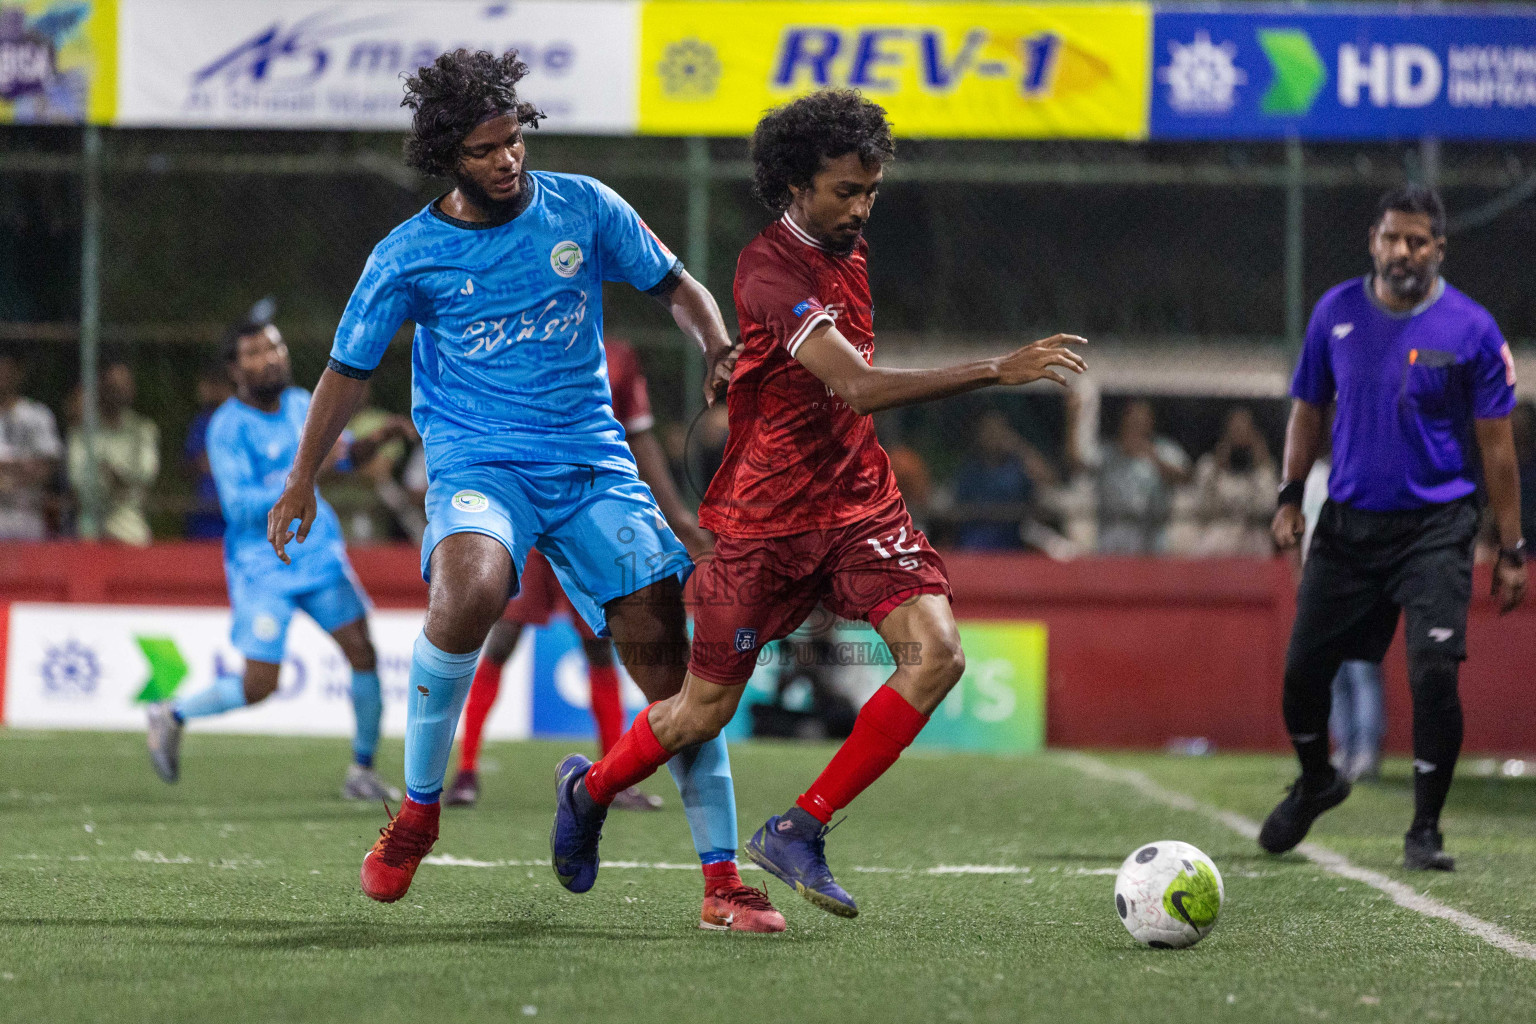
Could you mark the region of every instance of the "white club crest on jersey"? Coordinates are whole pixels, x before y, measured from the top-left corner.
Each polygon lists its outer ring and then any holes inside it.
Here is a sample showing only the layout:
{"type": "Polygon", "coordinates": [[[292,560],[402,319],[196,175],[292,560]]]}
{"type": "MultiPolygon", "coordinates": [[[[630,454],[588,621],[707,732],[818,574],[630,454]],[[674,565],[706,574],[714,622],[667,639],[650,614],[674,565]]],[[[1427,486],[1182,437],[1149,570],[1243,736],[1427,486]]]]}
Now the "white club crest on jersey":
{"type": "Polygon", "coordinates": [[[1332,336],[1334,340],[1341,340],[1351,333],[1354,328],[1353,323],[1341,323],[1333,327],[1332,332],[1332,336]]]}
{"type": "Polygon", "coordinates": [[[552,249],[550,255],[551,268],[560,276],[566,278],[572,278],[579,272],[584,258],[581,248],[576,242],[568,240],[557,243],[552,249]]]}

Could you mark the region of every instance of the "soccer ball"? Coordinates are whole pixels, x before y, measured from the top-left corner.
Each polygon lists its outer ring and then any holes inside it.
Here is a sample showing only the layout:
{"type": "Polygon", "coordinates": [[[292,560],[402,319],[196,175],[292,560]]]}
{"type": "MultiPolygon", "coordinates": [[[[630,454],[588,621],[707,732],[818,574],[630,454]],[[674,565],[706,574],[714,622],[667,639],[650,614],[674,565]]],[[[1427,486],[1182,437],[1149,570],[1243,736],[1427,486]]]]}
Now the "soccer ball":
{"type": "Polygon", "coordinates": [[[1220,872],[1207,856],[1191,844],[1169,840],[1146,844],[1126,858],[1117,875],[1115,886],[1115,908],[1122,922],[1135,940],[1155,948],[1188,948],[1203,939],[1216,925],[1224,893],[1220,872]]]}

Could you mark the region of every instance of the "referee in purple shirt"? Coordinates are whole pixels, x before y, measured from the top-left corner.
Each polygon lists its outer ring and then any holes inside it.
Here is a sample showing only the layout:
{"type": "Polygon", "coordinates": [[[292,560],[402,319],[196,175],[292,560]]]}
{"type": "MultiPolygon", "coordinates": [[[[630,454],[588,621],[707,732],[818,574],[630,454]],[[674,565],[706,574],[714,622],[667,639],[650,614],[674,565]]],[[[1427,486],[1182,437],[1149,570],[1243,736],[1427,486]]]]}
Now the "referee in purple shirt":
{"type": "Polygon", "coordinates": [[[1444,204],[1434,190],[1408,185],[1383,196],[1369,238],[1374,273],[1330,289],[1314,309],[1292,385],[1282,487],[1272,532],[1282,548],[1296,545],[1303,534],[1302,485],[1319,452],[1325,408],[1336,401],[1329,497],[1319,516],[1303,573],[1285,670],[1282,714],[1301,765],[1301,776],[1264,823],[1258,842],[1269,853],[1283,853],[1299,844],[1318,815],[1347,799],[1351,785],[1328,762],[1331,680],[1344,660],[1381,661],[1404,612],[1413,710],[1414,818],[1405,838],[1405,868],[1452,871],[1438,825],[1464,735],[1458,685],[1471,592],[1473,543],[1479,519],[1477,458],[1501,542],[1493,589],[1505,613],[1522,603],[1527,583],[1516,458],[1509,416],[1515,404],[1515,371],[1509,348],[1490,313],[1439,276],[1446,249],[1444,204]]]}

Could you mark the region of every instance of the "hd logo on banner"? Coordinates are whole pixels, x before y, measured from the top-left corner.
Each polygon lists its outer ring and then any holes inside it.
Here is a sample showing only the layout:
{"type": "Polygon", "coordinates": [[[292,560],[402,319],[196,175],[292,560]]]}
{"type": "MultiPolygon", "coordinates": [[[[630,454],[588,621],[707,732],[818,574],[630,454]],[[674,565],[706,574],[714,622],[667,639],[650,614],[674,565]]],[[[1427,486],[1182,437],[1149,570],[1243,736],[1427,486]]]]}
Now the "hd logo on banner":
{"type": "Polygon", "coordinates": [[[910,137],[1036,138],[1055,137],[1134,139],[1145,138],[1151,7],[1128,3],[1033,5],[978,3],[939,4],[763,2],[660,0],[644,4],[641,22],[639,84],[641,133],[668,135],[748,135],[765,109],[824,86],[854,86],[888,110],[899,134],[910,137]]]}
{"type": "Polygon", "coordinates": [[[1234,13],[1159,8],[1155,19],[1151,127],[1153,138],[1227,138],[1388,139],[1430,135],[1466,139],[1536,138],[1536,8],[1523,8],[1500,14],[1483,7],[1474,15],[1407,13],[1323,7],[1264,9],[1234,13]]]}

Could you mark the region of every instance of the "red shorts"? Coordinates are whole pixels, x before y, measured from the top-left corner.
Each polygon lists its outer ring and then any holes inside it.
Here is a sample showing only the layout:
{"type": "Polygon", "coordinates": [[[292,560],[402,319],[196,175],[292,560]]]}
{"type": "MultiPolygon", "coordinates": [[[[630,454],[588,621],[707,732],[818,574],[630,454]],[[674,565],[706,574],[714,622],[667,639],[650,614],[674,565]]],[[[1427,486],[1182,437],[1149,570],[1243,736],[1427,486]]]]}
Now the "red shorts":
{"type": "Polygon", "coordinates": [[[761,646],[788,635],[801,625],[820,601],[842,619],[865,619],[877,627],[891,610],[914,595],[932,593],[953,598],[943,561],[912,521],[902,501],[879,515],[833,529],[773,538],[718,537],[713,557],[700,563],[688,583],[687,598],[695,623],[689,670],[702,678],[725,685],[741,684],[752,674],[761,646]]]}
{"type": "Polygon", "coordinates": [[[520,581],[520,592],[507,605],[503,615],[503,620],[522,625],[546,626],[552,614],[568,614],[582,640],[595,639],[595,635],[581,616],[575,611],[546,558],[535,549],[529,549],[520,581]]]}

